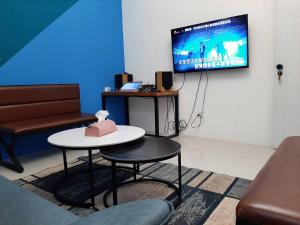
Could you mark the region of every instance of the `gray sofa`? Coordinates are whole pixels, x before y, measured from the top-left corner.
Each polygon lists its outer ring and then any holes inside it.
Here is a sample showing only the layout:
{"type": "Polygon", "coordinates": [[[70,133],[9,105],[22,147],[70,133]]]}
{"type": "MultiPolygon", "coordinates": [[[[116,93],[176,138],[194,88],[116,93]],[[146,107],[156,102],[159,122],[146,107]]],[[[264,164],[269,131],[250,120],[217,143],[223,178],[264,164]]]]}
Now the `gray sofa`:
{"type": "Polygon", "coordinates": [[[162,225],[168,222],[174,211],[173,207],[169,202],[160,200],[147,200],[132,202],[102,210],[84,218],[80,218],[68,211],[26,190],[3,177],[0,176],[0,225],[162,225]]]}

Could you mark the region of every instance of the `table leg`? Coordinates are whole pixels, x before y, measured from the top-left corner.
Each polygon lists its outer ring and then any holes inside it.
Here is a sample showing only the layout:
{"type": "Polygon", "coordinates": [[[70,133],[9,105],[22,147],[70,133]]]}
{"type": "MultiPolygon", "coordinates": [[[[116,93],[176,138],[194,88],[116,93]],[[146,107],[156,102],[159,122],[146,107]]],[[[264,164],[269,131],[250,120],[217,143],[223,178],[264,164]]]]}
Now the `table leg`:
{"type": "Polygon", "coordinates": [[[178,186],[179,190],[178,188],[179,194],[179,200],[181,203],[182,189],[182,184],[181,169],[181,153],[179,153],[178,156],[178,186]]]}
{"type": "Polygon", "coordinates": [[[130,124],[129,113],[129,98],[128,97],[124,97],[125,99],[125,124],[128,125],[130,124]]]}
{"type": "Polygon", "coordinates": [[[133,170],[134,180],[136,180],[137,164],[134,163],[133,166],[133,170]]]}
{"type": "Polygon", "coordinates": [[[94,188],[94,178],[93,169],[92,154],[92,150],[88,150],[89,163],[89,167],[90,181],[90,195],[92,207],[96,206],[95,205],[95,201],[94,188]]]}
{"type": "Polygon", "coordinates": [[[4,160],[3,159],[1,149],[0,150],[0,161],[4,160]]]}
{"type": "Polygon", "coordinates": [[[118,204],[117,195],[117,187],[116,172],[116,162],[113,161],[112,164],[112,185],[113,201],[113,205],[117,205],[118,204]]]}
{"type": "Polygon", "coordinates": [[[102,94],[102,110],[106,110],[106,96],[103,96],[102,94]]]}
{"type": "Polygon", "coordinates": [[[65,178],[68,178],[69,174],[68,172],[67,161],[66,150],[64,149],[62,149],[63,154],[63,158],[64,168],[65,178]]]}
{"type": "Polygon", "coordinates": [[[154,109],[155,113],[155,136],[158,137],[159,137],[159,110],[158,97],[154,97],[154,105],[155,111],[154,109]]]}
{"type": "Polygon", "coordinates": [[[175,133],[178,137],[180,131],[179,128],[179,97],[177,96],[173,97],[175,98],[175,119],[174,117],[175,123],[175,133]]]}

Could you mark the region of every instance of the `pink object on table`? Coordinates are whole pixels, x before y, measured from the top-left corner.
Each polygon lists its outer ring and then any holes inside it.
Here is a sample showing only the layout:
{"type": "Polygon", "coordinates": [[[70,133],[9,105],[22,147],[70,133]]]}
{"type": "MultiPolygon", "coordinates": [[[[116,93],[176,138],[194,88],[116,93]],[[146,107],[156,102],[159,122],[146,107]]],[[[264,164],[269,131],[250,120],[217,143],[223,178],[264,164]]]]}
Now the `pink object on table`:
{"type": "Polygon", "coordinates": [[[85,129],[85,136],[96,137],[100,137],[105,135],[111,133],[115,132],[117,129],[115,122],[111,120],[105,120],[98,123],[94,123],[90,125],[90,126],[85,129]]]}

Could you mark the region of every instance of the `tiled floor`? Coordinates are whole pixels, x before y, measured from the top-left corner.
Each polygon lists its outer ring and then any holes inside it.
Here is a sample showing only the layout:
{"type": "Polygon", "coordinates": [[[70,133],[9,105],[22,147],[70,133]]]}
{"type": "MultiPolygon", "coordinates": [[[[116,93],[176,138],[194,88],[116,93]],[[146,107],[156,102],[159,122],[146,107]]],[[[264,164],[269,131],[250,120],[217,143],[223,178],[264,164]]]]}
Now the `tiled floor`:
{"type": "MultiPolygon", "coordinates": [[[[220,141],[201,138],[180,136],[174,139],[182,144],[182,165],[200,169],[248,179],[254,179],[256,175],[265,163],[273,153],[274,149],[270,148],[243,144],[220,141]]],[[[32,155],[28,155],[20,158],[26,172],[20,174],[13,172],[2,167],[0,167],[0,174],[12,179],[17,179],[40,171],[47,168],[55,166],[62,163],[62,155],[60,151],[52,149],[39,153],[32,155]]],[[[82,155],[86,155],[86,152],[80,151],[68,151],[68,160],[72,160],[82,155]]],[[[172,163],[177,164],[177,160],[176,158],[166,161],[172,163]]]]}
{"type": "MultiPolygon", "coordinates": [[[[182,164],[188,167],[198,168],[204,170],[235,176],[247,179],[254,179],[259,171],[274,152],[275,150],[269,147],[256,146],[238,143],[234,143],[201,138],[180,136],[174,139],[182,144],[182,164]]],[[[167,162],[177,163],[176,159],[172,159],[167,162]]]]}

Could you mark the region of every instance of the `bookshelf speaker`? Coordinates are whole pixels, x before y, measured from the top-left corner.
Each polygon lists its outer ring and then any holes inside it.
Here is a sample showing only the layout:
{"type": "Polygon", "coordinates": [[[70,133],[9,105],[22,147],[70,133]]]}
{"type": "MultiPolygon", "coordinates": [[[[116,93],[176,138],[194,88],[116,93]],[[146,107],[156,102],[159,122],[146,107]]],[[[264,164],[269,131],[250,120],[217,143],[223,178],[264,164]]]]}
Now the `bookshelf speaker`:
{"type": "Polygon", "coordinates": [[[133,75],[131,74],[126,73],[122,74],[116,74],[115,77],[115,84],[116,90],[120,90],[124,84],[128,82],[132,82],[133,80],[133,75]]]}
{"type": "Polygon", "coordinates": [[[161,91],[171,91],[173,86],[173,73],[169,71],[159,71],[155,73],[155,80],[156,90],[161,91]]]}

